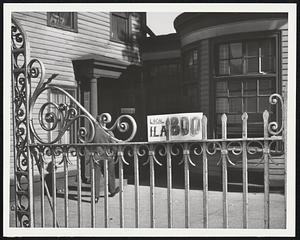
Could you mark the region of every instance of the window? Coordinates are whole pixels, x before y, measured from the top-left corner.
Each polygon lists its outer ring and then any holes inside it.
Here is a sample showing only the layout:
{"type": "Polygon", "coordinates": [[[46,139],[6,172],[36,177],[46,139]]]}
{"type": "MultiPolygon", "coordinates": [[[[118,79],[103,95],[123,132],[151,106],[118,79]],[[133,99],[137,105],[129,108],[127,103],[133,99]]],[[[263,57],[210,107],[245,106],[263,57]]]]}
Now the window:
{"type": "Polygon", "coordinates": [[[248,131],[255,133],[262,132],[262,114],[264,110],[268,110],[272,114],[273,110],[268,101],[270,95],[276,91],[276,38],[269,38],[228,42],[215,44],[215,77],[217,132],[219,136],[221,133],[221,115],[226,112],[228,120],[228,134],[241,133],[241,116],[243,112],[248,112],[248,131]]]}
{"type": "Polygon", "coordinates": [[[48,26],[54,27],[66,30],[71,31],[77,32],[77,14],[74,12],[48,12],[47,16],[48,26]]]}
{"type": "MultiPolygon", "coordinates": [[[[65,94],[57,90],[51,90],[50,97],[50,102],[51,102],[58,105],[64,103],[70,105],[71,101],[65,94]]],[[[70,128],[66,131],[62,137],[58,142],[58,144],[64,144],[75,143],[75,124],[72,124],[70,128]]],[[[62,127],[61,125],[61,121],[58,121],[58,124],[54,131],[51,131],[51,137],[50,135],[51,140],[55,139],[57,136],[59,132],[62,127]]],[[[58,111],[55,107],[51,105],[49,108],[49,112],[53,112],[56,116],[61,117],[58,112],[58,111]]],[[[75,89],[65,90],[74,97],[75,97],[75,89]]]]}
{"type": "Polygon", "coordinates": [[[183,79],[182,94],[184,101],[185,111],[194,111],[198,110],[199,106],[198,98],[199,92],[199,87],[198,89],[199,83],[199,62],[198,49],[192,49],[190,50],[185,52],[183,56],[183,79]]]}
{"type": "Polygon", "coordinates": [[[130,31],[131,31],[129,18],[130,16],[130,14],[126,12],[112,12],[111,15],[111,36],[110,34],[111,40],[119,42],[128,42],[130,39],[130,31]]]}
{"type": "Polygon", "coordinates": [[[260,74],[275,73],[275,39],[265,39],[261,40],[254,40],[235,42],[227,43],[223,43],[218,45],[218,49],[217,76],[229,76],[251,74],[257,73],[260,74]]]}
{"type": "Polygon", "coordinates": [[[184,54],[183,59],[184,65],[183,63],[184,71],[184,79],[182,79],[186,82],[190,82],[197,81],[198,77],[198,65],[199,67],[198,58],[198,51],[197,49],[193,49],[193,50],[188,51],[184,54]]]}
{"type": "Polygon", "coordinates": [[[179,104],[178,99],[179,92],[180,70],[181,65],[177,62],[157,62],[148,65],[147,68],[146,79],[147,77],[147,95],[148,101],[147,110],[148,114],[156,114],[175,113],[179,111],[179,104]]]}

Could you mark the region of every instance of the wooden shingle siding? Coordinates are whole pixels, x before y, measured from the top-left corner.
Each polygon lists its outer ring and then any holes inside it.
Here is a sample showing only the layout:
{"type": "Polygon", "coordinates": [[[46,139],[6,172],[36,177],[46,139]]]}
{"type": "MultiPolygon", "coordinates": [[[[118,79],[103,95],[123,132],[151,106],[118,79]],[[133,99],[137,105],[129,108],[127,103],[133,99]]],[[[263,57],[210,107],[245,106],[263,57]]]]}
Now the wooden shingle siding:
{"type": "MultiPolygon", "coordinates": [[[[60,74],[52,82],[53,84],[67,86],[76,87],[77,85],[75,78],[72,61],[77,58],[90,54],[98,54],[103,56],[115,58],[119,60],[133,62],[140,62],[140,57],[139,48],[136,43],[128,44],[117,43],[110,41],[110,12],[77,12],[78,26],[78,32],[73,32],[47,26],[47,12],[14,12],[13,15],[24,29],[28,38],[30,49],[30,59],[37,58],[44,63],[46,71],[46,79],[55,73],[60,74]]],[[[38,112],[43,103],[49,100],[48,92],[44,92],[38,99],[32,114],[35,123],[37,123],[38,116],[38,112]]],[[[140,33],[140,14],[134,14],[131,16],[132,34],[140,33]]],[[[43,139],[48,138],[48,132],[42,131],[39,125],[35,124],[37,130],[43,139]]],[[[13,172],[13,148],[11,151],[11,172],[13,172]]],[[[34,91],[38,80],[33,80],[32,85],[32,91],[34,91]]],[[[12,137],[11,139],[11,147],[12,145],[12,137]]]]}

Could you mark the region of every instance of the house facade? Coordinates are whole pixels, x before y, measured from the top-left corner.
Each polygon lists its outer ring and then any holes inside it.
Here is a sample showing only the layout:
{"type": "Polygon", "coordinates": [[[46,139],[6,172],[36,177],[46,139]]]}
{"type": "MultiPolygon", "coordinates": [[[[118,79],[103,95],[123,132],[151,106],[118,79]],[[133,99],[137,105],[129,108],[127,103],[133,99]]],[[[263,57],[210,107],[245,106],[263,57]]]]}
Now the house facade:
{"type": "MultiPolygon", "coordinates": [[[[23,29],[26,35],[26,40],[29,46],[27,54],[28,59],[37,58],[43,62],[46,71],[45,80],[53,74],[58,74],[50,84],[61,87],[73,96],[95,117],[98,113],[109,112],[113,119],[120,115],[124,108],[132,107],[133,103],[140,102],[140,96],[141,62],[140,41],[145,35],[145,13],[139,12],[34,12],[22,12],[13,12],[12,16],[23,29]]],[[[44,140],[54,138],[58,132],[49,132],[42,129],[38,121],[38,115],[41,105],[47,102],[60,103],[71,101],[65,95],[57,91],[50,90],[43,93],[38,99],[33,110],[33,122],[40,137],[44,140]]],[[[69,143],[75,140],[73,129],[69,129],[59,143],[69,143]]],[[[13,148],[11,148],[11,177],[14,171],[13,148]]],[[[32,92],[37,86],[39,79],[32,78],[32,92]]],[[[144,113],[137,107],[134,114],[138,116],[144,113]]],[[[13,134],[13,127],[10,132],[13,134]]]]}
{"type": "MultiPolygon", "coordinates": [[[[56,73],[60,74],[50,83],[61,87],[77,98],[82,105],[95,116],[104,112],[109,112],[115,120],[120,114],[132,114],[138,125],[137,137],[133,141],[146,141],[147,132],[146,123],[146,115],[191,112],[202,112],[208,117],[208,138],[221,138],[220,117],[225,112],[228,117],[228,137],[241,137],[241,114],[246,111],[249,116],[248,122],[249,136],[259,136],[263,134],[262,113],[265,109],[271,110],[271,119],[279,121],[282,117],[279,109],[271,107],[268,101],[269,96],[276,92],[286,97],[288,58],[288,19],[287,14],[279,13],[184,13],[178,16],[173,23],[177,33],[167,35],[146,37],[146,14],[139,12],[132,13],[120,12],[14,12],[13,16],[25,30],[30,47],[30,58],[38,58],[45,64],[47,78],[56,73]]],[[[57,92],[50,91],[41,96],[40,101],[62,102],[68,100],[57,92]]],[[[283,158],[278,158],[278,163],[271,174],[272,179],[283,179],[284,167],[283,158]]],[[[221,167],[216,165],[217,160],[213,158],[209,163],[212,176],[221,176],[221,167]]],[[[72,141],[72,130],[61,140],[66,143],[72,141]]],[[[51,137],[47,131],[41,135],[45,138],[51,137]]],[[[38,107],[34,112],[35,119],[38,119],[38,107]]],[[[36,87],[37,82],[33,82],[31,86],[36,87]]],[[[13,156],[10,164],[13,166],[13,156]]]]}
{"type": "MultiPolygon", "coordinates": [[[[248,112],[248,136],[263,137],[263,121],[262,114],[265,109],[270,111],[272,121],[282,122],[281,106],[277,108],[270,105],[269,96],[273,93],[278,93],[286,99],[288,60],[288,19],[287,14],[281,13],[183,13],[176,18],[174,22],[176,33],[170,35],[153,37],[145,40],[145,46],[142,57],[144,66],[147,70],[146,81],[153,89],[148,88],[147,100],[149,104],[145,111],[149,114],[156,114],[182,112],[202,112],[208,117],[208,138],[221,138],[221,114],[226,113],[228,119],[227,123],[228,137],[242,137],[242,123],[241,116],[243,112],[248,112]],[[168,98],[171,93],[173,97],[168,98]],[[157,82],[152,84],[152,80],[157,82]]],[[[278,157],[276,161],[278,165],[271,163],[270,168],[271,181],[273,185],[282,183],[284,171],[284,162],[283,157],[278,157]]],[[[220,176],[221,168],[216,164],[218,159],[210,159],[209,168],[212,175],[220,176]]],[[[263,168],[254,165],[249,158],[250,170],[261,172],[260,176],[263,177],[263,168]]],[[[235,171],[242,168],[229,166],[229,170],[235,171]]],[[[257,158],[252,160],[257,163],[257,158]]]]}

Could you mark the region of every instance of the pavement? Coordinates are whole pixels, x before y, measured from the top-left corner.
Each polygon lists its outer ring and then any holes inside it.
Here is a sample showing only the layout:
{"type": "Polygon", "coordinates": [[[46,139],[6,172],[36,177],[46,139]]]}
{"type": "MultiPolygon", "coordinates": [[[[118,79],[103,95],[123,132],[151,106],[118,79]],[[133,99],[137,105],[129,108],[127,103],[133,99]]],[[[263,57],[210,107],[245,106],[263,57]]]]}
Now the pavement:
{"type": "MultiPolygon", "coordinates": [[[[249,228],[264,228],[264,194],[260,192],[249,192],[249,228]]],[[[209,228],[222,228],[223,211],[222,206],[222,192],[209,190],[208,199],[209,219],[208,217],[209,228]]],[[[155,186],[155,228],[168,228],[167,215],[167,187],[155,186]]],[[[203,228],[203,191],[200,189],[190,189],[190,228],[203,228]]],[[[242,219],[243,215],[242,204],[242,192],[228,192],[228,199],[229,228],[242,228],[242,219]]],[[[284,196],[280,193],[270,193],[270,228],[275,229],[280,228],[284,228],[284,196]]],[[[135,186],[129,182],[125,182],[124,191],[124,210],[125,228],[135,228],[135,186]]],[[[172,188],[173,200],[173,228],[184,228],[185,204],[184,187],[172,188]]],[[[150,228],[150,188],[148,184],[141,184],[139,188],[140,212],[139,211],[140,224],[140,228],[150,228]]],[[[90,185],[82,185],[82,212],[81,221],[82,227],[88,228],[91,227],[91,208],[90,185]]],[[[77,190],[74,186],[69,186],[69,228],[78,227],[78,215],[77,190]]],[[[109,198],[109,228],[119,228],[120,217],[119,206],[119,193],[112,198],[109,198]]],[[[101,197],[96,205],[96,227],[100,228],[104,228],[104,197],[101,197]]],[[[64,228],[64,194],[59,193],[57,197],[57,217],[59,226],[64,228]]],[[[35,227],[41,227],[41,196],[36,193],[34,198],[35,206],[35,227]]],[[[45,227],[52,227],[52,213],[46,197],[45,198],[45,227]]],[[[11,203],[12,208],[10,212],[10,226],[14,226],[14,215],[13,206],[14,202],[11,203]]]]}

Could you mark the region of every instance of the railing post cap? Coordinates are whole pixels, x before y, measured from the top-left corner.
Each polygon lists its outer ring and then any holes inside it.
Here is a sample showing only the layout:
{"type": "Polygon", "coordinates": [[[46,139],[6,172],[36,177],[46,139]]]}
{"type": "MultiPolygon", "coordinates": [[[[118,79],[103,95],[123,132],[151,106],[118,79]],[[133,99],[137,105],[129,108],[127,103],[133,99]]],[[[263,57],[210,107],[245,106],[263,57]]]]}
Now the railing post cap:
{"type": "Polygon", "coordinates": [[[244,112],[241,117],[243,121],[244,120],[247,120],[248,119],[248,115],[247,112],[244,112]]]}

